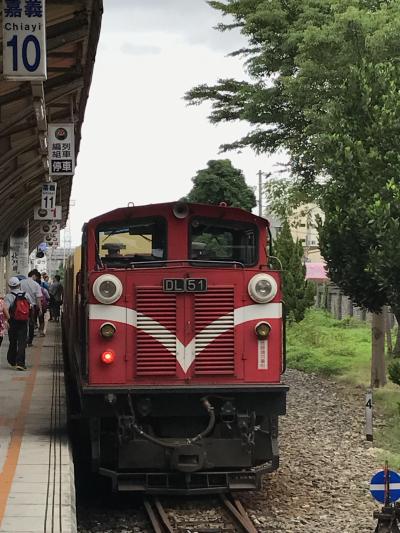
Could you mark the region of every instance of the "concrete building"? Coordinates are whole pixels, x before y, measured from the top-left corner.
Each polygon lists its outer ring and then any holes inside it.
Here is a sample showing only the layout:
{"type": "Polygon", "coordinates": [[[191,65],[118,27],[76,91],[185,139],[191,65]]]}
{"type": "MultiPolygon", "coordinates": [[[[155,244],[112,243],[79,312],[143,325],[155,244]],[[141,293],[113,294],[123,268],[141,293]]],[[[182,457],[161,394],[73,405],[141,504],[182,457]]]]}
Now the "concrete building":
{"type": "Polygon", "coordinates": [[[269,221],[272,238],[274,240],[275,240],[281,229],[282,225],[282,221],[275,215],[267,212],[264,216],[269,221]]]}
{"type": "MultiPolygon", "coordinates": [[[[319,243],[316,218],[320,217],[323,219],[323,213],[319,207],[315,204],[304,204],[295,210],[293,214],[289,219],[289,223],[291,227],[291,232],[294,240],[298,240],[302,243],[304,251],[304,261],[307,262],[319,263],[323,261],[319,248],[319,243]]],[[[282,226],[282,221],[274,215],[267,212],[264,217],[270,221],[271,227],[271,232],[273,240],[278,236],[282,226]]]]}
{"type": "Polygon", "coordinates": [[[313,204],[305,204],[297,208],[289,220],[291,227],[292,235],[295,240],[298,240],[302,243],[304,251],[304,262],[315,262],[319,263],[323,261],[319,248],[319,241],[317,227],[317,218],[320,217],[323,219],[323,213],[317,205],[313,204]]]}
{"type": "Polygon", "coordinates": [[[50,277],[51,278],[64,267],[69,256],[74,251],[69,248],[58,248],[52,249],[51,247],[46,254],[47,258],[47,272],[50,277]]]}

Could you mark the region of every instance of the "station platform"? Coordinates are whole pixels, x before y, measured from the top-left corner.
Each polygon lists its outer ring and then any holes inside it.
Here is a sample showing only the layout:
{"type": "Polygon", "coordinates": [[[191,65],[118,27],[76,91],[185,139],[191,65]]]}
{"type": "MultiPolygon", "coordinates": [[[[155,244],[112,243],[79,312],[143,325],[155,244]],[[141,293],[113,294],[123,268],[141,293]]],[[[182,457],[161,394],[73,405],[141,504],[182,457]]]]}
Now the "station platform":
{"type": "Polygon", "coordinates": [[[27,348],[26,362],[28,369],[24,372],[17,371],[9,366],[6,359],[8,345],[6,335],[0,350],[0,533],[22,532],[37,533],[76,533],[75,492],[73,462],[66,429],[66,411],[61,342],[61,329],[58,323],[49,323],[47,327],[46,337],[34,337],[34,346],[27,348]]]}

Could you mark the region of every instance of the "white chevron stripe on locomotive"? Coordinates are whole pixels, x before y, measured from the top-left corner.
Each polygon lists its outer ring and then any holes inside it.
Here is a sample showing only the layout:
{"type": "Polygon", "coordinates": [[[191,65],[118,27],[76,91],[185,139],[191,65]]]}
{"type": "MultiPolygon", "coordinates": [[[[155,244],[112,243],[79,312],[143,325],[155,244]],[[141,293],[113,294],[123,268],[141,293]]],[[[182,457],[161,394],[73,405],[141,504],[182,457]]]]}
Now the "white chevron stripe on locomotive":
{"type": "Polygon", "coordinates": [[[220,317],[207,326],[190,341],[186,346],[176,337],[176,352],[172,351],[170,346],[163,342],[163,336],[158,335],[161,332],[171,335],[170,331],[157,321],[140,313],[133,309],[120,306],[96,304],[89,304],[89,319],[94,320],[111,321],[129,325],[140,329],[158,341],[175,356],[185,374],[190,367],[196,356],[196,340],[207,338],[208,343],[203,346],[200,351],[204,350],[215,338],[232,328],[232,320],[228,319],[234,317],[233,325],[236,326],[252,320],[264,320],[282,318],[282,304],[278,303],[270,303],[268,304],[258,304],[241,307],[226,315],[220,317]],[[140,327],[138,324],[137,316],[145,317],[146,321],[140,320],[140,327]],[[228,324],[225,328],[223,324],[228,324]]]}

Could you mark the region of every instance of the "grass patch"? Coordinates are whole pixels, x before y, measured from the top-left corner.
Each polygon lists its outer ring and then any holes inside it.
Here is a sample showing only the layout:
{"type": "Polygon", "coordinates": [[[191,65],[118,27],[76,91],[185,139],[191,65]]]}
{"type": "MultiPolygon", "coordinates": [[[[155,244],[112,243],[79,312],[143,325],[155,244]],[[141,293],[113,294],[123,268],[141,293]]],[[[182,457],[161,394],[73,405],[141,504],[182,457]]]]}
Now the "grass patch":
{"type": "Polygon", "coordinates": [[[385,387],[374,391],[375,404],[383,414],[385,419],[385,426],[375,431],[375,442],[377,447],[383,449],[379,454],[382,463],[388,459],[390,466],[400,471],[400,387],[389,382],[385,387]]]}
{"type": "MultiPolygon", "coordinates": [[[[300,323],[290,325],[287,330],[287,358],[289,367],[308,372],[313,372],[343,380],[352,385],[362,385],[368,388],[370,381],[371,349],[371,334],[370,325],[353,318],[348,318],[338,321],[324,311],[312,309],[307,312],[305,319],[300,323]]],[[[374,390],[374,400],[375,406],[383,416],[385,421],[384,427],[376,429],[374,433],[374,444],[380,451],[378,456],[382,463],[387,459],[393,468],[400,469],[400,387],[389,382],[387,386],[382,389],[374,390]]]]}
{"type": "Polygon", "coordinates": [[[370,359],[370,329],[364,324],[354,319],[336,320],[323,311],[313,309],[308,311],[304,320],[300,323],[289,326],[287,334],[287,346],[288,366],[308,372],[315,372],[330,376],[358,374],[362,368],[364,372],[368,367],[370,359]]]}

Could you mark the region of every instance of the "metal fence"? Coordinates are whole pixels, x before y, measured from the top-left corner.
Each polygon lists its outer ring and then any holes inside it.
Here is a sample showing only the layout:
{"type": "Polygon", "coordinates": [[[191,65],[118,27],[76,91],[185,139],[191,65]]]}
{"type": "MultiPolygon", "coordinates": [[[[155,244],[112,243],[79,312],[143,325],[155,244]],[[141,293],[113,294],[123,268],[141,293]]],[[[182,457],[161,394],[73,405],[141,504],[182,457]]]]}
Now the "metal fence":
{"type": "MultiPolygon", "coordinates": [[[[370,322],[372,315],[370,312],[353,304],[350,298],[344,295],[336,285],[329,283],[320,283],[316,284],[315,307],[326,310],[337,319],[340,320],[347,317],[354,317],[360,320],[370,322]]],[[[390,323],[392,328],[395,320],[393,314],[388,309],[387,311],[390,323]]]]}

